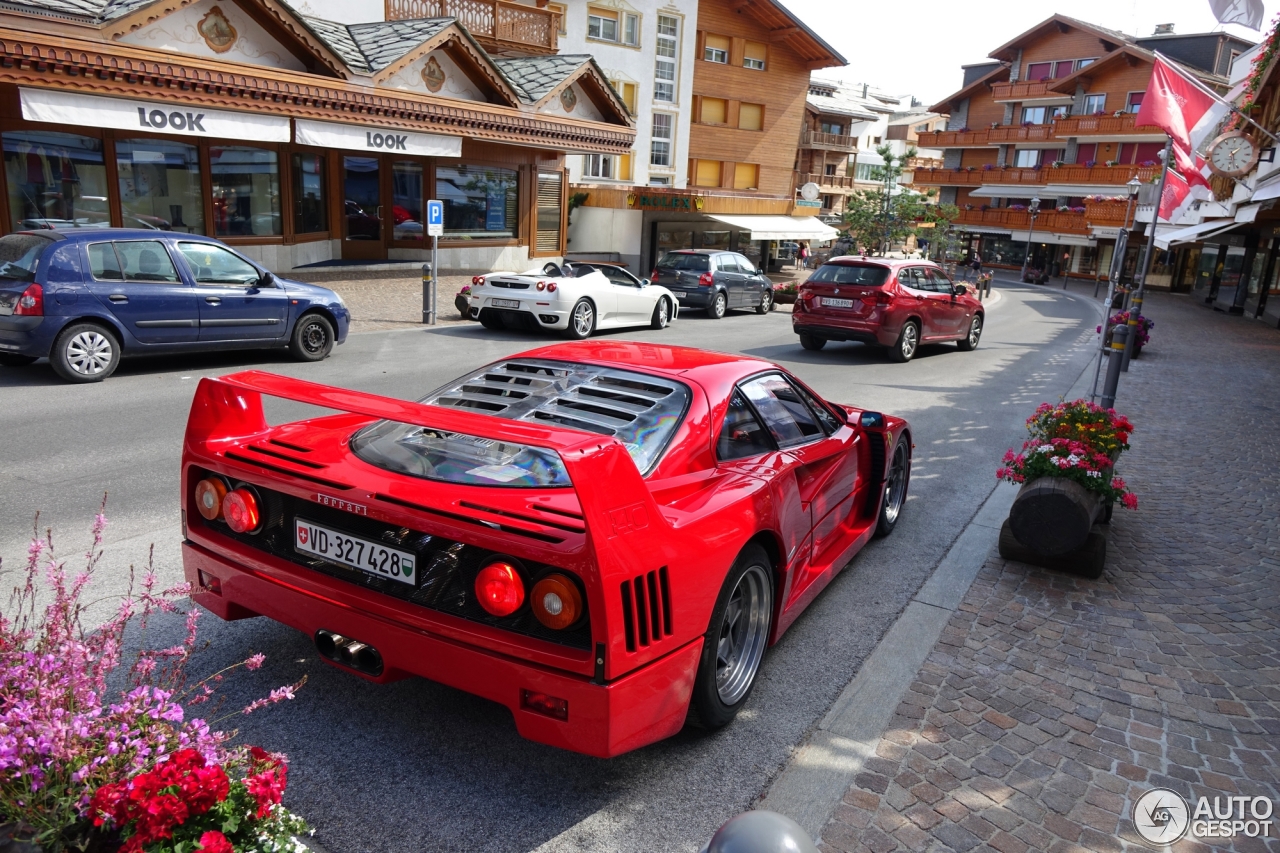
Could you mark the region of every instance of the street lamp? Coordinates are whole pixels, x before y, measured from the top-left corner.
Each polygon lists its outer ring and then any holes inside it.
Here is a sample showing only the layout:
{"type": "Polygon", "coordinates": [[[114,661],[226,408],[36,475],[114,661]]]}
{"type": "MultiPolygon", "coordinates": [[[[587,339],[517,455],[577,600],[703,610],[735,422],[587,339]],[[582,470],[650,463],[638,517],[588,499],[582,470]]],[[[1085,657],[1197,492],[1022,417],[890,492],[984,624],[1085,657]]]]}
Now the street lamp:
{"type": "Polygon", "coordinates": [[[1041,201],[1038,197],[1033,197],[1029,208],[1030,218],[1030,226],[1027,239],[1026,254],[1023,262],[1021,279],[1025,281],[1027,277],[1028,266],[1031,256],[1031,246],[1035,223],[1038,214],[1041,201]]]}
{"type": "MultiPolygon", "coordinates": [[[[1117,236],[1116,243],[1113,252],[1113,266],[1118,262],[1123,263],[1123,255],[1127,249],[1127,235],[1132,226],[1130,219],[1130,214],[1142,183],[1135,177],[1126,184],[1128,195],[1125,214],[1120,232],[1117,236]]],[[[1095,276],[1095,298],[1097,297],[1101,282],[1095,276]]]]}

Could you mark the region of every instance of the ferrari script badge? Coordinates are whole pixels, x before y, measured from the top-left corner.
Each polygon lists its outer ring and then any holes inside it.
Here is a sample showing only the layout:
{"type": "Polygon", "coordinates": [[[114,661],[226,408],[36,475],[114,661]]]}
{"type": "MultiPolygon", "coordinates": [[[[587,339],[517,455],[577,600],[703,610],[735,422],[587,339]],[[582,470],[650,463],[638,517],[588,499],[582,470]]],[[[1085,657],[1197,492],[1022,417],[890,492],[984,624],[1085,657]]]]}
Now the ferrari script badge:
{"type": "Polygon", "coordinates": [[[367,516],[367,507],[356,503],[322,494],[316,493],[312,498],[319,504],[362,516],[367,516]]]}

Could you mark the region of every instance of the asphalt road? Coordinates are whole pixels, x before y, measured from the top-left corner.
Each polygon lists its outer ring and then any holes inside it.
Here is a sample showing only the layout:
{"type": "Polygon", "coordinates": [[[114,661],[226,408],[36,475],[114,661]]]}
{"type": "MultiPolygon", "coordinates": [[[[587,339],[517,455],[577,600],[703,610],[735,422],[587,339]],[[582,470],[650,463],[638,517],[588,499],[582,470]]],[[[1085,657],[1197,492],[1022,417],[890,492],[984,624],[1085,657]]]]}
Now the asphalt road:
{"type": "MultiPolygon", "coordinates": [[[[1022,441],[1024,420],[1037,403],[1064,395],[1089,361],[1100,311],[1094,304],[1058,291],[1000,282],[1000,298],[990,308],[980,349],[962,354],[952,345],[924,346],[913,363],[893,365],[877,350],[854,344],[830,344],[821,353],[801,350],[786,314],[735,313],[720,321],[688,316],[667,330],[613,333],[617,337],[742,352],[782,363],[830,399],[904,415],[912,421],[917,447],[909,501],[895,534],[866,547],[767,656],[751,703],[728,729],[712,734],[690,732],[608,762],[571,754],[520,739],[505,708],[423,680],[373,686],[324,665],[303,635],[261,618],[226,624],[205,613],[200,636],[211,643],[192,666],[204,674],[257,651],[269,657],[263,669],[229,681],[223,692],[230,710],[306,673],[311,681],[294,701],[223,722],[246,740],[291,755],[288,804],[317,827],[316,839],[333,853],[376,851],[696,851],[722,821],[751,805],[849,680],[995,485],[993,472],[1004,449],[1022,441]]],[[[75,564],[104,491],[109,493],[107,552],[93,596],[108,599],[126,584],[130,565],[145,566],[152,543],[161,583],[180,583],[177,479],[182,431],[197,379],[251,367],[411,399],[491,360],[541,344],[541,337],[464,326],[355,334],[325,363],[300,366],[277,354],[255,353],[126,361],[114,378],[93,386],[65,386],[46,365],[0,370],[0,553],[10,573],[24,558],[35,511],[55,532],[55,546],[75,564]]],[[[275,422],[305,414],[304,407],[282,403],[268,413],[275,422]]]]}

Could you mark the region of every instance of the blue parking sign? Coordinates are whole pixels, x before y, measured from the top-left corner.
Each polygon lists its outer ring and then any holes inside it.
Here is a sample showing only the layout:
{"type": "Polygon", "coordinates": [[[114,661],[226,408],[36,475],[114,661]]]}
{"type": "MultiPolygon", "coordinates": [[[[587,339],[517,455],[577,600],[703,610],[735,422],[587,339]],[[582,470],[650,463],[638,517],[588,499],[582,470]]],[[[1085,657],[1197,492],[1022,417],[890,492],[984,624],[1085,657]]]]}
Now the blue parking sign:
{"type": "Polygon", "coordinates": [[[427,205],[426,214],[427,236],[431,236],[438,237],[443,235],[443,205],[442,201],[436,200],[428,200],[427,205]]]}

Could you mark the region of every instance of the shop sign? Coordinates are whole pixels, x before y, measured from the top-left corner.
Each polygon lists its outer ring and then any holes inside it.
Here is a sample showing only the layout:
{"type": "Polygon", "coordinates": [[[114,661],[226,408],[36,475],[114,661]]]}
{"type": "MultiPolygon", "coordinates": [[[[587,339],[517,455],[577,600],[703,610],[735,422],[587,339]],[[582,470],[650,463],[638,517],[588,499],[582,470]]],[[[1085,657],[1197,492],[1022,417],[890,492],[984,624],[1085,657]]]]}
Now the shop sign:
{"type": "Polygon", "coordinates": [[[295,141],[300,144],[377,153],[386,152],[424,156],[461,157],[461,137],[419,133],[370,125],[351,125],[298,119],[295,123],[295,141]]]}
{"type": "Polygon", "coordinates": [[[289,142],[289,119],[285,117],[212,109],[180,103],[110,98],[52,90],[20,88],[22,113],[25,120],[61,124],[70,127],[93,127],[135,131],[142,129],[184,136],[276,142],[289,142]]]}
{"type": "Polygon", "coordinates": [[[795,206],[798,208],[821,208],[821,201],[819,200],[812,201],[803,199],[795,199],[795,206]]]}
{"type": "Polygon", "coordinates": [[[627,193],[627,204],[629,208],[653,210],[693,211],[702,211],[704,204],[704,200],[701,196],[666,194],[627,193]]]}

